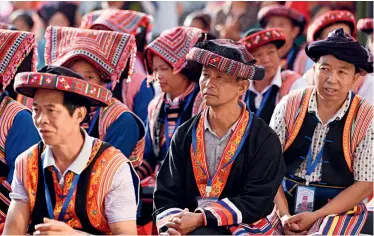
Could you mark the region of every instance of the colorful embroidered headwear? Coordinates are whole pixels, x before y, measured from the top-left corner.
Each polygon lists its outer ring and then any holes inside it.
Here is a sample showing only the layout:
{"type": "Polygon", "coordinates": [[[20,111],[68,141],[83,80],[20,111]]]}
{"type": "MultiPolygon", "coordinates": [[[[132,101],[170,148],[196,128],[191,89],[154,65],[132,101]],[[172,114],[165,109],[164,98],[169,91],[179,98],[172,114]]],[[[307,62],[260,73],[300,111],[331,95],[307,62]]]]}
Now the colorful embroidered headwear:
{"type": "Polygon", "coordinates": [[[266,29],[260,28],[256,28],[250,30],[245,33],[246,36],[242,39],[239,42],[245,45],[248,51],[251,51],[267,44],[272,43],[279,49],[280,48],[285,44],[286,40],[283,29],[279,28],[272,28],[266,29]]]}
{"type": "Polygon", "coordinates": [[[93,106],[101,106],[101,107],[109,105],[112,95],[112,93],[107,89],[99,85],[91,83],[86,80],[80,75],[66,68],[47,65],[37,72],[26,72],[17,74],[14,85],[14,89],[21,94],[28,97],[33,98],[37,89],[45,89],[58,90],[67,93],[71,93],[77,95],[86,101],[88,105],[93,106]]]}
{"type": "Polygon", "coordinates": [[[128,10],[112,9],[107,9],[103,10],[99,10],[91,12],[85,15],[82,19],[80,28],[88,29],[105,30],[113,31],[131,34],[135,36],[138,47],[138,51],[143,51],[146,44],[148,44],[152,36],[151,34],[153,25],[153,17],[147,14],[135,11],[128,10]]]}
{"type": "Polygon", "coordinates": [[[128,78],[131,76],[134,66],[136,54],[136,48],[135,39],[132,35],[123,33],[107,31],[91,30],[66,27],[50,27],[47,28],[45,36],[46,40],[45,57],[46,63],[52,65],[68,67],[76,61],[82,59],[92,64],[100,73],[104,82],[108,82],[112,81],[112,89],[115,85],[120,79],[122,74],[127,72],[128,78]],[[128,72],[124,70],[129,62],[128,72]]]}
{"type": "Polygon", "coordinates": [[[257,18],[261,26],[261,27],[266,28],[266,26],[268,22],[268,18],[274,16],[278,16],[290,18],[294,25],[300,27],[300,33],[298,34],[302,34],[305,26],[306,24],[306,20],[303,14],[296,10],[292,8],[284,6],[272,5],[261,8],[261,9],[258,13],[257,18]]]}
{"type": "Polygon", "coordinates": [[[18,72],[36,71],[37,49],[35,40],[35,36],[33,33],[20,31],[6,30],[0,30],[0,83],[4,89],[10,84],[12,80],[18,72]]]}
{"type": "Polygon", "coordinates": [[[372,18],[363,18],[365,19],[361,19],[357,22],[357,26],[358,30],[367,34],[369,34],[373,33],[373,23],[374,19],[372,18]]]}
{"type": "Polygon", "coordinates": [[[373,56],[368,50],[363,47],[355,40],[341,28],[329,33],[326,39],[313,42],[308,44],[305,49],[306,54],[310,58],[316,63],[320,57],[326,55],[333,55],[338,59],[349,63],[354,65],[361,70],[361,72],[365,71],[369,73],[373,73],[373,56]]]}
{"type": "Polygon", "coordinates": [[[352,33],[351,34],[354,38],[356,34],[356,21],[354,15],[354,14],[349,11],[343,10],[332,10],[334,11],[329,11],[315,19],[313,23],[308,27],[307,36],[307,41],[310,42],[317,40],[317,39],[325,28],[334,24],[340,23],[344,23],[348,25],[350,28],[352,33]]]}
{"type": "Polygon", "coordinates": [[[17,30],[17,28],[13,25],[8,24],[0,22],[0,29],[9,30],[17,30]]]}
{"type": "Polygon", "coordinates": [[[192,27],[176,27],[162,32],[160,36],[147,46],[145,50],[145,58],[147,73],[149,74],[148,81],[152,80],[153,67],[152,63],[152,59],[155,54],[171,65],[173,69],[173,73],[176,74],[180,72],[187,64],[186,56],[189,51],[201,38],[203,34],[202,30],[192,27]]]}
{"type": "Polygon", "coordinates": [[[195,61],[205,66],[211,67],[216,69],[221,72],[239,77],[245,79],[258,80],[262,80],[264,77],[265,71],[263,67],[255,65],[256,61],[250,53],[248,52],[243,44],[227,39],[219,39],[215,40],[211,40],[200,42],[194,47],[190,51],[186,56],[187,60],[191,61],[195,61]]]}

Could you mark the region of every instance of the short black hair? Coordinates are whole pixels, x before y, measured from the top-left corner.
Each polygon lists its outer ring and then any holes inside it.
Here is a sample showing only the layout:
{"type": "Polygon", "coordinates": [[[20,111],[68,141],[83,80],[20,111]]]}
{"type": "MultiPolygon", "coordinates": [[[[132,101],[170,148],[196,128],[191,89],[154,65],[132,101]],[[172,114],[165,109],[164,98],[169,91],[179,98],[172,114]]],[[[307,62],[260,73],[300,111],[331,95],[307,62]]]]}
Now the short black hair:
{"type": "MultiPolygon", "coordinates": [[[[83,123],[87,121],[90,110],[90,104],[89,100],[83,97],[73,93],[65,92],[64,95],[63,102],[63,106],[66,107],[70,115],[71,116],[72,116],[77,108],[81,107],[85,107],[87,111],[86,117],[85,117],[81,123],[83,123]]],[[[39,70],[39,72],[44,73],[50,73],[52,74],[65,76],[72,77],[83,80],[85,80],[84,77],[77,73],[67,68],[63,67],[60,67],[48,65],[39,70]]]]}
{"type": "MultiPolygon", "coordinates": [[[[211,26],[212,19],[210,15],[209,14],[202,11],[196,11],[191,13],[186,17],[186,18],[184,23],[186,24],[190,23],[189,24],[194,20],[198,20],[202,23],[204,28],[210,30],[211,26]]],[[[184,25],[187,26],[191,26],[189,25],[184,25]]]]}
{"type": "Polygon", "coordinates": [[[14,21],[19,20],[21,20],[25,22],[30,29],[32,29],[34,26],[34,21],[30,12],[22,10],[18,10],[14,12],[10,15],[10,20],[14,25],[14,21]]]}
{"type": "Polygon", "coordinates": [[[79,96],[75,94],[71,93],[64,93],[63,102],[63,106],[66,107],[71,117],[73,115],[77,108],[84,107],[85,107],[87,112],[85,117],[81,123],[81,124],[89,121],[88,120],[90,111],[90,106],[88,102],[89,101],[86,101],[79,96]]]}

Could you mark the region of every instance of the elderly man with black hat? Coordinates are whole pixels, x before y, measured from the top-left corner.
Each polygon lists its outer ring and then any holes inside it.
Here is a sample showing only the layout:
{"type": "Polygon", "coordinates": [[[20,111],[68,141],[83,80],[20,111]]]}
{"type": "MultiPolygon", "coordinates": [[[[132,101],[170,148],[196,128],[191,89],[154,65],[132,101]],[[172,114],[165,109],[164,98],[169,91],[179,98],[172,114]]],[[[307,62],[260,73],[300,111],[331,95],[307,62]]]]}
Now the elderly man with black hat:
{"type": "Polygon", "coordinates": [[[266,216],[272,212],[274,205],[273,200],[278,188],[285,173],[285,166],[278,137],[270,127],[261,119],[248,110],[241,98],[248,88],[250,79],[255,80],[261,80],[264,76],[264,68],[255,65],[256,61],[243,45],[230,40],[220,39],[200,42],[187,54],[187,60],[202,64],[203,68],[199,83],[204,102],[207,106],[202,112],[179,127],[173,136],[167,156],[159,171],[154,197],[155,210],[154,215],[159,232],[167,234],[193,234],[197,235],[206,234],[269,234],[274,231],[266,216]]]}
{"type": "Polygon", "coordinates": [[[25,235],[25,232],[44,235],[51,234],[66,234],[71,235],[79,233],[77,230],[92,234],[124,234],[131,235],[136,234],[136,226],[137,196],[139,180],[130,162],[121,152],[110,145],[98,139],[89,136],[85,130],[81,128],[81,124],[86,119],[90,106],[104,107],[111,102],[111,92],[99,85],[86,81],[83,77],[68,69],[63,67],[46,66],[38,72],[27,72],[18,74],[15,80],[14,87],[17,92],[29,97],[33,97],[33,119],[42,140],[17,157],[12,185],[11,201],[6,221],[4,234],[12,234],[25,235]]]}
{"type": "Polygon", "coordinates": [[[239,41],[245,45],[248,51],[256,60],[258,65],[264,67],[265,71],[264,79],[259,81],[250,81],[249,90],[245,93],[244,100],[251,111],[255,112],[257,116],[262,118],[268,125],[275,107],[282,97],[289,93],[292,90],[307,87],[307,82],[298,74],[290,70],[283,70],[280,65],[281,59],[279,52],[280,48],[286,43],[286,37],[283,28],[270,28],[268,29],[256,28],[248,31],[245,37],[239,41]]]}
{"type": "Polygon", "coordinates": [[[340,235],[349,234],[354,235],[360,233],[365,222],[368,213],[364,203],[368,197],[372,194],[374,177],[373,172],[374,164],[372,160],[374,132],[373,127],[373,107],[360,97],[351,92],[351,87],[361,74],[373,72],[373,58],[371,54],[341,28],[330,33],[326,39],[310,43],[306,48],[306,53],[315,63],[314,67],[316,86],[307,89],[293,92],[283,98],[275,110],[270,125],[279,136],[283,150],[283,155],[287,168],[287,173],[275,199],[276,208],[281,221],[272,221],[280,234],[310,234],[315,233],[324,235],[329,234],[340,235]]]}

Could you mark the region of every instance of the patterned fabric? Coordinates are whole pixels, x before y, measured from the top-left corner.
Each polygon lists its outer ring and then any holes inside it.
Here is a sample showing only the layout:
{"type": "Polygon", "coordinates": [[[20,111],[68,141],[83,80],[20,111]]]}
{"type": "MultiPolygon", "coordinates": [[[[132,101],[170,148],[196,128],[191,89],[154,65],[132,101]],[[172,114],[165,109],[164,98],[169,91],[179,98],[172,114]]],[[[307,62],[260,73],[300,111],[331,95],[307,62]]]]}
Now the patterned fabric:
{"type": "MultiPolygon", "coordinates": [[[[23,110],[28,109],[27,108],[7,96],[2,99],[2,101],[0,104],[0,161],[7,165],[5,149],[5,146],[9,131],[13,124],[14,119],[19,112],[23,110]]],[[[9,192],[11,192],[11,188],[9,184],[6,180],[2,179],[1,184],[3,188],[0,189],[4,191],[0,191],[0,200],[5,205],[9,206],[10,202],[9,197],[9,192]]],[[[6,217],[6,213],[0,210],[0,223],[5,222],[6,217]]],[[[1,173],[4,174],[6,173],[1,173]]]]}
{"type": "Polygon", "coordinates": [[[146,30],[146,34],[151,33],[153,25],[152,26],[153,20],[152,16],[146,14],[141,12],[133,11],[129,10],[111,9],[100,10],[94,11],[85,15],[82,19],[80,28],[87,29],[106,30],[120,32],[134,35],[135,36],[146,30]]]}
{"type": "Polygon", "coordinates": [[[366,33],[366,34],[370,34],[373,33],[373,23],[374,19],[372,18],[364,18],[366,19],[362,19],[358,20],[357,24],[357,28],[358,30],[366,33]]]}
{"type": "Polygon", "coordinates": [[[301,75],[293,71],[289,70],[285,70],[281,72],[282,86],[281,86],[279,91],[278,102],[286,95],[290,92],[291,88],[295,81],[301,77],[301,75]]]}
{"type": "Polygon", "coordinates": [[[122,114],[126,112],[130,112],[137,120],[138,124],[142,124],[139,128],[143,128],[143,131],[138,133],[144,134],[138,141],[134,149],[129,158],[130,161],[134,167],[138,167],[142,164],[144,151],[145,141],[145,128],[141,120],[135,114],[130,111],[128,107],[116,99],[112,98],[109,106],[104,108],[100,113],[99,120],[99,140],[105,140],[106,132],[112,123],[118,119],[122,114]]]}
{"type": "Polygon", "coordinates": [[[17,74],[14,85],[15,90],[19,93],[24,95],[28,97],[33,97],[36,89],[40,88],[49,89],[53,89],[58,90],[64,92],[68,92],[76,94],[80,96],[84,97],[89,100],[92,106],[105,106],[109,105],[112,94],[109,90],[99,85],[93,84],[85,80],[72,77],[55,75],[56,74],[33,72],[26,72],[17,74]]]}
{"type": "Polygon", "coordinates": [[[17,30],[15,27],[15,26],[9,24],[3,23],[0,22],[0,29],[9,30],[17,30]]]}
{"type": "Polygon", "coordinates": [[[168,29],[161,33],[161,36],[156,39],[146,47],[145,52],[145,59],[147,72],[149,76],[148,80],[149,82],[153,80],[152,76],[153,70],[152,58],[155,54],[160,57],[172,66],[174,75],[175,74],[179,73],[187,64],[186,56],[189,51],[198,41],[202,35],[202,30],[192,27],[174,27],[176,28],[168,29]]]}
{"type": "Polygon", "coordinates": [[[255,65],[256,61],[249,52],[248,52],[243,44],[226,39],[220,39],[216,40],[209,40],[215,43],[217,47],[228,48],[235,51],[241,55],[241,62],[237,61],[226,58],[220,55],[214,53],[207,50],[195,47],[191,49],[186,58],[191,61],[195,61],[205,66],[213,67],[219,71],[246,79],[263,79],[263,76],[255,76],[257,70],[258,71],[264,70],[262,67],[255,65]]]}
{"type": "MultiPolygon", "coordinates": [[[[182,94],[178,97],[174,99],[175,103],[171,102],[166,95],[167,99],[164,99],[165,104],[167,104],[167,108],[168,134],[169,138],[171,139],[176,129],[177,120],[179,116],[183,111],[181,107],[180,106],[180,102],[181,102],[190,94],[194,91],[196,84],[196,82],[191,82],[190,84],[182,94]]],[[[166,141],[165,132],[161,132],[160,143],[160,148],[166,141]]],[[[164,126],[162,125],[160,130],[164,130],[164,126]]]]}
{"type": "Polygon", "coordinates": [[[251,34],[244,38],[239,41],[239,42],[244,44],[246,46],[247,50],[251,52],[253,50],[265,45],[269,43],[274,43],[277,47],[278,49],[283,46],[286,41],[286,40],[283,29],[279,28],[272,28],[268,29],[262,30],[261,31],[251,34]]]}
{"type": "Polygon", "coordinates": [[[32,53],[31,67],[31,71],[36,71],[37,51],[35,40],[35,36],[33,33],[17,31],[5,30],[0,30],[0,82],[4,88],[10,84],[16,73],[18,68],[28,55],[32,53]]]}
{"type": "MultiPolygon", "coordinates": [[[[373,107],[356,95],[351,102],[350,93],[346,101],[336,115],[325,124],[319,123],[316,128],[312,140],[312,159],[314,160],[324,144],[324,140],[329,130],[329,123],[338,119],[342,119],[347,112],[348,114],[345,123],[342,138],[344,157],[349,168],[353,173],[354,179],[358,181],[374,181],[374,175],[367,168],[374,168],[373,163],[371,160],[372,154],[372,146],[371,139],[374,138],[373,121],[374,114],[373,107]]],[[[287,99],[283,99],[276,108],[270,125],[275,131],[279,137],[284,151],[288,149],[295,139],[301,127],[307,112],[314,112],[318,115],[318,111],[316,99],[316,90],[309,87],[308,89],[291,92],[287,99]]],[[[320,162],[313,174],[312,173],[310,182],[319,181],[322,175],[322,166],[320,162]]],[[[304,161],[296,172],[295,175],[301,178],[305,177],[306,162],[304,161]]]]}
{"type": "Polygon", "coordinates": [[[112,88],[114,88],[115,84],[120,80],[122,72],[124,71],[128,63],[130,64],[128,74],[128,78],[132,75],[135,62],[136,52],[136,45],[134,36],[128,34],[116,32],[81,29],[65,27],[50,27],[47,28],[45,35],[46,40],[45,57],[46,63],[61,66],[68,67],[77,60],[82,59],[88,61],[98,69],[101,74],[104,81],[107,82],[112,81],[112,88]]]}
{"type": "MultiPolygon", "coordinates": [[[[359,203],[359,204],[349,211],[338,214],[334,214],[318,219],[312,226],[307,233],[307,235],[359,235],[364,226],[367,219],[368,211],[363,203],[359,203]]],[[[280,219],[277,214],[271,214],[268,218],[275,230],[273,235],[285,235],[280,219]]]]}
{"type": "MultiPolygon", "coordinates": [[[[106,183],[110,183],[113,179],[118,169],[124,162],[128,162],[127,158],[118,150],[112,147],[105,150],[98,158],[94,164],[91,177],[87,189],[87,215],[90,222],[96,229],[107,234],[111,232],[103,209],[105,195],[108,193],[110,186],[106,183]]],[[[16,164],[17,172],[21,176],[18,176],[28,193],[30,208],[32,212],[35,206],[38,183],[39,161],[38,145],[35,145],[20,156],[16,164]]],[[[68,173],[65,177],[65,183],[62,189],[57,180],[56,172],[52,171],[56,196],[56,205],[54,211],[56,220],[61,209],[64,198],[61,199],[58,194],[66,194],[72,183],[71,179],[75,176],[73,172],[68,173]]],[[[66,223],[72,227],[79,229],[83,229],[79,219],[76,214],[75,204],[77,195],[75,191],[65,214],[68,218],[66,223]]],[[[93,160],[102,146],[103,142],[98,139],[95,139],[90,157],[86,168],[90,165],[93,160]]]]}
{"type": "Polygon", "coordinates": [[[233,133],[222,155],[220,163],[214,176],[213,180],[211,184],[211,192],[209,193],[206,192],[207,186],[207,180],[210,177],[207,175],[209,172],[206,161],[205,145],[204,130],[205,132],[204,121],[206,114],[207,116],[208,109],[205,109],[203,114],[202,114],[196,127],[196,146],[191,144],[190,152],[194,175],[201,197],[219,197],[224,189],[227,179],[228,179],[233,162],[230,163],[230,161],[239,147],[240,142],[244,137],[246,133],[248,125],[251,126],[251,118],[250,114],[246,109],[245,103],[242,103],[244,108],[240,118],[239,119],[238,124],[235,128],[233,133]]]}
{"type": "MultiPolygon", "coordinates": [[[[248,127],[251,123],[252,117],[245,108],[242,114],[226,148],[222,155],[222,159],[217,169],[218,171],[213,179],[210,195],[206,191],[208,176],[205,174],[208,173],[208,169],[205,156],[204,139],[204,122],[207,110],[201,115],[196,128],[196,146],[192,145],[190,152],[194,175],[201,197],[211,197],[218,198],[222,192],[228,179],[233,162],[230,162],[241,141],[244,137],[248,127]]],[[[243,223],[243,219],[242,212],[236,207],[234,203],[227,198],[223,198],[203,208],[197,208],[195,212],[203,213],[204,217],[204,225],[219,226],[227,226],[233,235],[266,235],[271,234],[274,230],[270,222],[267,218],[263,218],[252,224],[247,224],[243,223]]],[[[159,230],[177,214],[183,211],[181,208],[170,208],[161,213],[156,216],[156,225],[159,230]]],[[[246,108],[244,102],[242,107],[246,108]]]]}
{"type": "Polygon", "coordinates": [[[16,115],[21,111],[27,109],[27,108],[15,101],[11,98],[7,96],[6,97],[5,96],[0,104],[0,162],[1,160],[4,164],[8,164],[6,163],[5,154],[5,145],[8,134],[11,127],[12,127],[13,121],[16,115]]]}
{"type": "Polygon", "coordinates": [[[317,39],[322,31],[322,30],[328,26],[338,23],[344,23],[348,24],[351,30],[351,34],[354,38],[355,37],[357,32],[356,27],[356,20],[354,14],[349,11],[341,10],[333,10],[335,11],[330,11],[320,16],[316,19],[314,21],[308,28],[307,33],[307,41],[310,42],[317,40],[317,39]]]}
{"type": "Polygon", "coordinates": [[[294,22],[294,24],[300,27],[300,34],[302,33],[306,23],[306,20],[302,13],[301,13],[294,9],[289,7],[283,6],[271,5],[273,6],[268,6],[261,8],[261,9],[258,13],[257,18],[260,23],[261,26],[265,28],[266,26],[268,17],[277,16],[281,16],[289,18],[294,22]]]}

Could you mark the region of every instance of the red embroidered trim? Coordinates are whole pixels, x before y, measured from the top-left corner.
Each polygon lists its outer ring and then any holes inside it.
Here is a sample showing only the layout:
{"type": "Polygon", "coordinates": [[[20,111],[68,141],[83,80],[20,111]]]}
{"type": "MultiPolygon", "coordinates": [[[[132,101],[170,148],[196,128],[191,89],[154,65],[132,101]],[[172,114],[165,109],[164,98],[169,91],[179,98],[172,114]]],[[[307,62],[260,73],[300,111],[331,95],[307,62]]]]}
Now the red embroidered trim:
{"type": "MultiPolygon", "coordinates": [[[[229,164],[224,168],[223,168],[231,159],[234,155],[245,133],[249,120],[249,113],[245,108],[232,135],[223,153],[216,173],[212,181],[212,189],[209,197],[219,197],[223,190],[230,173],[233,162],[229,164]]],[[[204,197],[206,194],[206,188],[209,177],[204,173],[210,173],[207,167],[205,150],[204,133],[204,118],[207,113],[208,109],[206,109],[199,119],[196,129],[196,156],[193,150],[192,144],[190,150],[191,158],[195,179],[201,196],[204,197]]]]}

